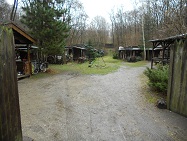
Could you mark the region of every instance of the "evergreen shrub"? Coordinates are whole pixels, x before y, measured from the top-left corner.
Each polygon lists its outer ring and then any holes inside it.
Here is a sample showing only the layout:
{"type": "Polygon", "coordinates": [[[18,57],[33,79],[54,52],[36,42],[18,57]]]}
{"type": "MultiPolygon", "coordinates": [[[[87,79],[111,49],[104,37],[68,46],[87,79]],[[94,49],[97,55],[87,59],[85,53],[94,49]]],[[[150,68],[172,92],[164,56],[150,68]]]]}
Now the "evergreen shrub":
{"type": "Polygon", "coordinates": [[[116,53],[113,53],[113,59],[119,59],[118,53],[114,52],[116,53]]]}
{"type": "Polygon", "coordinates": [[[167,93],[168,79],[169,67],[168,65],[164,66],[159,65],[157,68],[158,69],[153,69],[147,68],[144,73],[149,79],[148,85],[155,90],[159,92],[161,92],[165,94],[167,93]]]}

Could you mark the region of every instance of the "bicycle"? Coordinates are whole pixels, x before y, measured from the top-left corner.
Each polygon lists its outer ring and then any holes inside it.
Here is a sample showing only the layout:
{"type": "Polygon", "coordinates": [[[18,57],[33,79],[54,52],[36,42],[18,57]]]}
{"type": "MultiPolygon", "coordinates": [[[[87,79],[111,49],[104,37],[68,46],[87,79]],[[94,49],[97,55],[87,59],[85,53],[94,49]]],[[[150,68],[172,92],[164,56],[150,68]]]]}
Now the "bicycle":
{"type": "Polygon", "coordinates": [[[40,63],[35,60],[36,61],[32,61],[32,74],[38,74],[40,72],[46,72],[47,68],[46,63],[40,63]]]}
{"type": "Polygon", "coordinates": [[[39,70],[39,63],[35,60],[36,61],[32,61],[32,74],[38,74],[39,70]]]}

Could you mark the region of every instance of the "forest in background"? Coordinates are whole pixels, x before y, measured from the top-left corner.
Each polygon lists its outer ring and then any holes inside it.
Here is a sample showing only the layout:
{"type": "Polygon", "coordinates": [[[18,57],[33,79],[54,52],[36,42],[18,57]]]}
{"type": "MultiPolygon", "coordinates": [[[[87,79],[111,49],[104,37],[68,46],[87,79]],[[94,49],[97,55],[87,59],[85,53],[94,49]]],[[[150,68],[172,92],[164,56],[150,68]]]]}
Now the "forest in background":
{"type": "MultiPolygon", "coordinates": [[[[97,48],[102,48],[106,43],[113,44],[116,49],[120,46],[138,46],[143,47],[143,43],[144,41],[147,48],[151,47],[149,40],[154,39],[167,37],[187,33],[187,0],[134,0],[134,9],[130,11],[126,11],[124,7],[121,6],[111,10],[109,14],[110,18],[110,23],[103,17],[99,15],[95,17],[88,24],[89,18],[83,7],[82,3],[78,0],[48,0],[44,1],[38,0],[23,0],[19,2],[18,9],[16,15],[15,22],[21,23],[23,27],[29,31],[33,36],[39,40],[39,46],[49,46],[45,48],[48,50],[54,50],[54,48],[63,48],[65,46],[71,46],[77,44],[90,44],[97,48]],[[49,34],[51,35],[44,39],[49,34]],[[42,32],[39,31],[43,28],[42,32]],[[34,8],[34,14],[32,13],[34,8]],[[31,25],[35,23],[35,26],[31,25]],[[57,40],[54,42],[55,39],[59,39],[57,40]],[[47,39],[51,39],[50,41],[47,39]]],[[[0,22],[5,22],[10,18],[10,14],[13,6],[8,5],[4,0],[0,0],[0,22]]],[[[58,49],[55,51],[59,52],[58,49]]]]}

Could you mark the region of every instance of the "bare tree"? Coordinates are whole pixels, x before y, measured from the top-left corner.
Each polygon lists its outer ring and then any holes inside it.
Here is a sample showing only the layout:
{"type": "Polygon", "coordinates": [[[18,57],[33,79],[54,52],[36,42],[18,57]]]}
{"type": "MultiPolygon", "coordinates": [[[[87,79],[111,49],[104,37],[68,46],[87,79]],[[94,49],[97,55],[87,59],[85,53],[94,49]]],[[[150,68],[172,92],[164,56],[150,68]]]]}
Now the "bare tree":
{"type": "Polygon", "coordinates": [[[116,46],[130,46],[139,45],[140,36],[141,32],[141,27],[140,16],[139,11],[135,9],[136,10],[128,11],[124,11],[123,7],[119,7],[115,13],[113,9],[110,14],[110,18],[112,23],[112,27],[113,43],[115,43],[116,46]]]}
{"type": "Polygon", "coordinates": [[[71,27],[71,28],[68,39],[67,38],[67,43],[66,43],[67,45],[82,44],[86,42],[85,39],[86,22],[88,17],[84,10],[84,8],[80,2],[76,0],[70,0],[66,2],[67,9],[69,10],[69,15],[67,16],[66,14],[66,17],[70,17],[71,18],[71,22],[69,23],[71,27]]]}
{"type": "Polygon", "coordinates": [[[6,21],[10,19],[11,7],[5,0],[0,0],[0,22],[6,21]]]}
{"type": "Polygon", "coordinates": [[[91,36],[87,35],[89,36],[89,39],[87,40],[89,40],[93,43],[94,43],[95,46],[99,48],[102,47],[104,47],[104,44],[107,42],[109,34],[109,27],[104,17],[99,16],[95,16],[97,17],[94,17],[90,24],[90,27],[88,29],[89,32],[87,32],[91,34],[91,36]]]}

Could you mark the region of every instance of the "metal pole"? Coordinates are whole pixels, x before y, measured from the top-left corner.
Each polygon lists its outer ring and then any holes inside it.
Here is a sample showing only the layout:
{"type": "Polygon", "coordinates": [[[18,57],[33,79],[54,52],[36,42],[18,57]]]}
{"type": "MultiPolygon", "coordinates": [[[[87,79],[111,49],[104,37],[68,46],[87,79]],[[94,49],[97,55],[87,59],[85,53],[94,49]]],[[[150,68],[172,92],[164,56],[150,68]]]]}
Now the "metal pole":
{"type": "Polygon", "coordinates": [[[17,9],[18,4],[18,0],[14,0],[13,8],[10,16],[10,20],[13,21],[14,21],[17,9]]]}

